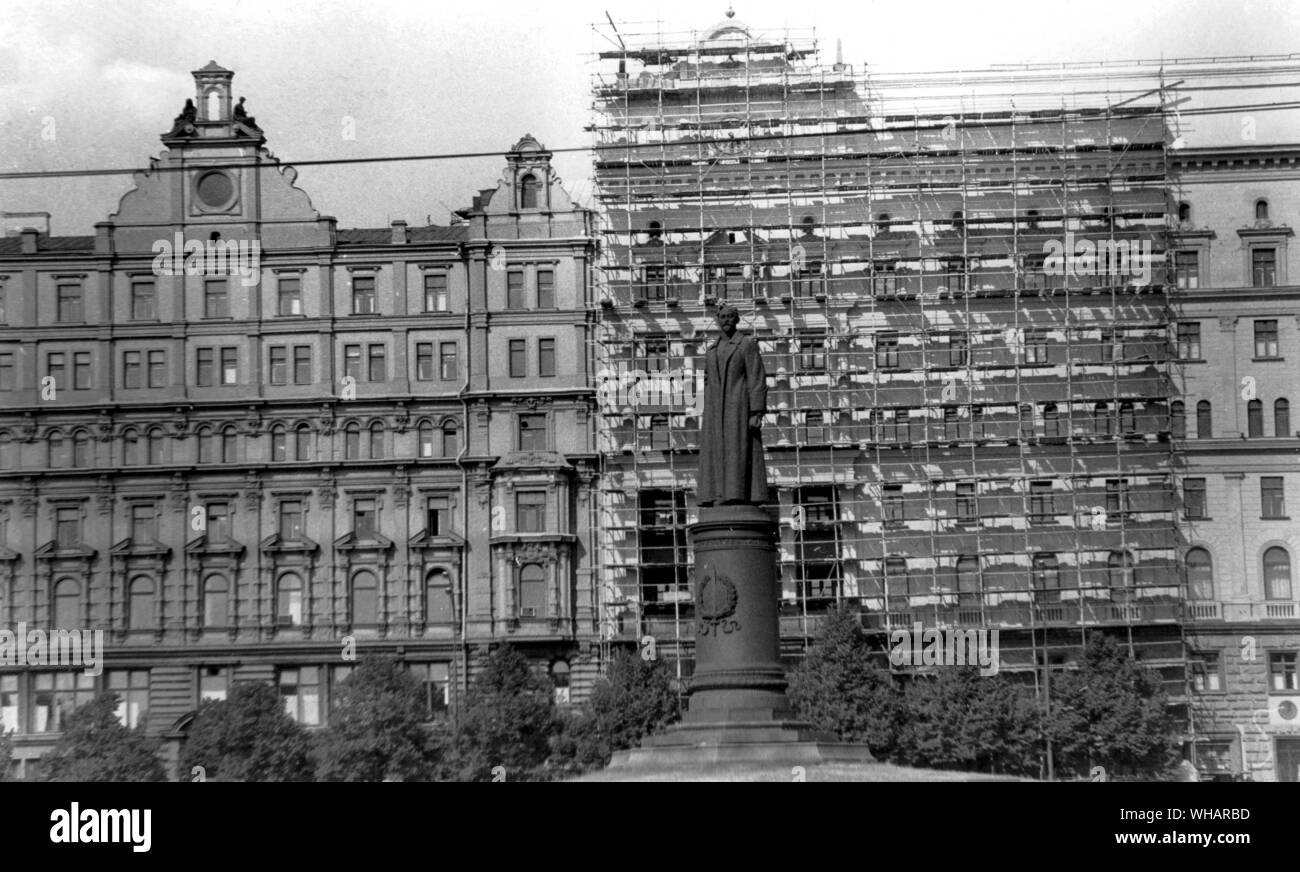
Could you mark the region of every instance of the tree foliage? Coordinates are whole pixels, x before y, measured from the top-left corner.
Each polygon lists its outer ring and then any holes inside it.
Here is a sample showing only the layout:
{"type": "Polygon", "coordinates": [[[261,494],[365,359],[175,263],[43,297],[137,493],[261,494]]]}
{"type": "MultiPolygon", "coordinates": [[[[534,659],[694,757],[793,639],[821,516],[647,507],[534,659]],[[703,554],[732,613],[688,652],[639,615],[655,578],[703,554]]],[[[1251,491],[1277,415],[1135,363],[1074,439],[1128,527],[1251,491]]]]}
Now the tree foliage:
{"type": "Polygon", "coordinates": [[[206,780],[265,782],[292,782],[311,781],[314,768],[309,737],[305,729],[287,714],[277,688],[262,682],[241,682],[233,686],[226,701],[204,701],[191,724],[181,755],[181,765],[186,774],[196,766],[203,767],[206,780]]]}
{"type": "Polygon", "coordinates": [[[316,746],[317,778],[322,781],[420,781],[430,777],[431,737],[424,724],[427,719],[422,688],[418,680],[391,657],[364,658],[352,674],[340,684],[337,698],[329,716],[329,726],[319,734],[316,746]]]}
{"type": "MultiPolygon", "coordinates": [[[[40,780],[56,782],[159,782],[167,780],[165,769],[158,755],[158,742],[146,737],[142,728],[127,728],[117,717],[119,698],[116,693],[102,693],[70,714],[64,724],[62,733],[52,749],[41,758],[40,780]]],[[[8,768],[8,752],[0,753],[6,773],[8,768]]]]}

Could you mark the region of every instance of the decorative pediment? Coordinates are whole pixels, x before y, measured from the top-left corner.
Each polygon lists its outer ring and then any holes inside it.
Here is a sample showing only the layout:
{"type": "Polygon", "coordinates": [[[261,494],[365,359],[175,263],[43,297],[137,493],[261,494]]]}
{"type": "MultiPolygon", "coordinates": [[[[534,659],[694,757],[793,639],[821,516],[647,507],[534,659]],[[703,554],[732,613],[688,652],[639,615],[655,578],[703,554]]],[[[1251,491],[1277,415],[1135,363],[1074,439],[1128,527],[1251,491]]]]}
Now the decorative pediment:
{"type": "Polygon", "coordinates": [[[97,551],[81,543],[61,548],[56,540],[50,540],[34,552],[34,557],[39,560],[58,560],[62,559],[85,560],[93,560],[97,555],[97,551]]]}
{"type": "Polygon", "coordinates": [[[491,467],[494,473],[504,470],[519,469],[573,469],[572,465],[559,452],[533,450],[510,452],[500,459],[491,467]]]}
{"type": "Polygon", "coordinates": [[[349,532],[338,538],[333,542],[335,550],[344,551],[390,551],[394,545],[393,541],[387,537],[377,533],[370,537],[363,538],[359,537],[353,532],[349,532]]]}
{"type": "Polygon", "coordinates": [[[312,553],[320,550],[320,546],[312,540],[306,538],[286,539],[275,533],[262,540],[259,544],[259,549],[263,554],[276,553],[312,553]]]}
{"type": "Polygon", "coordinates": [[[241,543],[229,538],[215,541],[210,540],[205,533],[187,543],[185,550],[188,554],[203,555],[215,555],[239,557],[243,555],[245,548],[241,543]]]}
{"type": "Polygon", "coordinates": [[[408,550],[463,550],[467,544],[465,539],[455,534],[441,534],[431,535],[426,528],[408,539],[408,550]]]}
{"type": "Polygon", "coordinates": [[[157,542],[139,541],[130,537],[121,540],[110,549],[110,555],[115,558],[134,557],[154,557],[167,560],[171,553],[171,548],[157,542]]]}

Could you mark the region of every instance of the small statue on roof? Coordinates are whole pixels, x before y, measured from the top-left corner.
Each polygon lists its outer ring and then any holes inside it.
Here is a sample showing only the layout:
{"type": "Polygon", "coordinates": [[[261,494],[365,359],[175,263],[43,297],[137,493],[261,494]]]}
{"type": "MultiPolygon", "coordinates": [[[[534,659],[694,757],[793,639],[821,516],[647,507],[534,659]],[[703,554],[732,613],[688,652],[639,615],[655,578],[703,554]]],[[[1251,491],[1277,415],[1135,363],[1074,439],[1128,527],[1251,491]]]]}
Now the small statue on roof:
{"type": "Polygon", "coordinates": [[[169,136],[194,133],[194,123],[197,119],[197,108],[192,99],[187,99],[181,113],[174,120],[173,128],[168,132],[169,136]]]}
{"type": "Polygon", "coordinates": [[[244,106],[246,98],[241,96],[233,111],[234,119],[241,124],[251,128],[258,129],[255,120],[252,116],[248,115],[244,106]]]}

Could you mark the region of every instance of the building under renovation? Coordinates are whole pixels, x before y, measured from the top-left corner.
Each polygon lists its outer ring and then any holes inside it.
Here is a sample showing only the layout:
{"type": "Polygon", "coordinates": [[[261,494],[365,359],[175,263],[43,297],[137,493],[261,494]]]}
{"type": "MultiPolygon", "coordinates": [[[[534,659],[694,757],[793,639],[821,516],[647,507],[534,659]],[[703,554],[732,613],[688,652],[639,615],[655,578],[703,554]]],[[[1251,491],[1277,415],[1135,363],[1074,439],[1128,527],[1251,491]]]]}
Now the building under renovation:
{"type": "Polygon", "coordinates": [[[770,380],[764,436],[781,521],[782,635],[792,657],[810,642],[827,610],[848,604],[875,632],[921,624],[1001,629],[1002,668],[1040,675],[1048,664],[1066,662],[1093,627],[1114,631],[1183,693],[1182,591],[1170,421],[1171,365],[1166,265],[1173,186],[1167,150],[1174,136],[1159,67],[1073,76],[1068,86],[1032,70],[997,72],[961,81],[939,74],[881,79],[841,63],[819,64],[812,34],[763,35],[730,18],[705,32],[637,34],[611,29],[593,85],[597,191],[605,215],[597,345],[604,474],[600,550],[607,639],[648,641],[689,675],[692,631],[687,526],[693,518],[702,363],[717,303],[737,305],[743,329],[760,339],[770,380]]]}

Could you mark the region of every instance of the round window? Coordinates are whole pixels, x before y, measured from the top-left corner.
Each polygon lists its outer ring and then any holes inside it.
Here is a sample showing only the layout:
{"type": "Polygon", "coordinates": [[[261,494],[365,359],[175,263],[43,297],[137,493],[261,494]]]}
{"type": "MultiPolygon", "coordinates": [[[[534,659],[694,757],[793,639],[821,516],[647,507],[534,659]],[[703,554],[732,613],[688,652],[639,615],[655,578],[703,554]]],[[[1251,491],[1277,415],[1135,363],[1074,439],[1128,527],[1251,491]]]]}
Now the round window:
{"type": "Polygon", "coordinates": [[[207,173],[199,178],[196,188],[198,197],[203,204],[211,208],[218,208],[230,203],[234,193],[234,185],[232,180],[226,173],[215,171],[207,173]]]}

